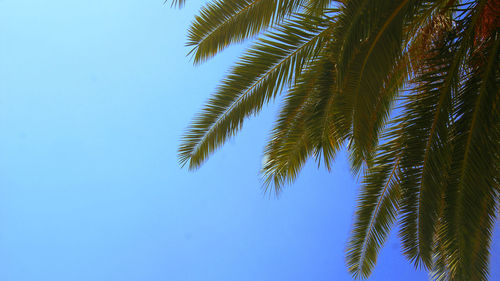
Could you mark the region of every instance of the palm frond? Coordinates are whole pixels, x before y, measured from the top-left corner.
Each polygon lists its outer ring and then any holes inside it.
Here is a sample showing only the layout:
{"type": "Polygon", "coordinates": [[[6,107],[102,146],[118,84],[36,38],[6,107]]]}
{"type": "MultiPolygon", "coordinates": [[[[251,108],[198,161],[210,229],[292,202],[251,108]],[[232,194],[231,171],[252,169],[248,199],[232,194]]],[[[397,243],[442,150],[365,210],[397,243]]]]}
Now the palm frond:
{"type": "MultiPolygon", "coordinates": [[[[188,45],[192,46],[195,64],[204,61],[229,45],[251,37],[261,36],[239,61],[185,133],[179,151],[179,161],[191,169],[197,168],[220,146],[240,129],[245,119],[255,113],[284,90],[289,91],[264,153],[262,172],[266,188],[273,185],[276,192],[294,180],[308,159],[313,155],[318,164],[331,168],[336,152],[348,141],[352,172],[364,171],[364,179],[354,226],[347,251],[348,270],[357,278],[367,278],[375,265],[378,253],[398,215],[404,254],[415,264],[431,271],[431,278],[435,280],[487,280],[492,227],[500,204],[500,47],[499,20],[492,4],[497,0],[435,1],[410,0],[392,1],[355,0],[344,1],[322,0],[217,0],[203,8],[191,26],[188,45]],[[384,130],[392,114],[400,116],[391,120],[389,128],[384,130]]],[[[181,6],[185,0],[172,0],[181,6]]]]}
{"type": "MultiPolygon", "coordinates": [[[[429,278],[434,281],[446,281],[453,280],[450,275],[451,274],[449,265],[448,261],[448,257],[446,254],[446,229],[442,225],[446,223],[442,220],[438,220],[436,227],[436,232],[433,252],[432,261],[432,266],[429,272],[429,278]]],[[[443,199],[441,202],[441,211],[438,217],[442,218],[444,209],[444,205],[445,201],[443,199]]]]}
{"type": "Polygon", "coordinates": [[[318,101],[310,114],[308,122],[308,126],[314,148],[314,155],[318,164],[321,165],[322,159],[327,169],[330,169],[335,155],[347,138],[351,128],[350,120],[346,120],[342,111],[344,102],[339,94],[336,90],[336,70],[330,48],[326,48],[323,60],[319,68],[316,70],[318,79],[314,89],[318,95],[318,101]]]}
{"type": "MultiPolygon", "coordinates": [[[[401,180],[401,186],[403,194],[402,204],[402,226],[400,234],[402,238],[405,253],[417,266],[421,261],[426,266],[430,266],[433,229],[436,216],[436,205],[442,192],[442,168],[446,166],[446,160],[450,157],[446,156],[448,125],[448,121],[452,111],[451,104],[451,98],[452,92],[458,82],[451,68],[453,64],[451,54],[444,51],[435,59],[419,78],[419,86],[406,96],[405,113],[407,117],[403,132],[404,136],[403,140],[405,148],[402,157],[401,164],[404,175],[401,180]],[[420,196],[428,196],[427,201],[420,200],[420,196]],[[423,202],[427,203],[426,209],[419,205],[423,202]],[[421,218],[421,214],[430,216],[425,219],[421,218]],[[431,228],[426,231],[420,228],[431,228]],[[438,174],[432,169],[438,169],[438,174]],[[434,65],[441,66],[436,69],[434,65]]],[[[462,59],[457,56],[457,60],[462,59]]]]}
{"type": "Polygon", "coordinates": [[[500,58],[500,40],[498,31],[489,41],[484,42],[485,48],[477,49],[472,51],[471,62],[472,67],[466,77],[466,82],[459,92],[457,98],[457,120],[455,128],[452,174],[455,180],[453,194],[449,203],[448,214],[448,234],[447,239],[456,243],[451,243],[448,252],[455,252],[449,261],[453,275],[465,280],[487,280],[487,274],[489,251],[489,243],[499,197],[498,190],[498,182],[494,182],[498,171],[494,163],[498,163],[498,156],[494,153],[500,149],[500,111],[498,107],[500,103],[500,70],[499,66],[500,58]]]}
{"type": "Polygon", "coordinates": [[[294,87],[289,92],[285,100],[285,105],[282,110],[276,124],[273,129],[271,138],[266,146],[264,154],[264,161],[261,172],[264,179],[264,184],[266,191],[272,186],[276,194],[280,192],[283,185],[293,182],[305,162],[312,152],[312,147],[306,122],[318,98],[317,92],[313,91],[312,81],[298,81],[294,87]]]}
{"type": "Polygon", "coordinates": [[[277,192],[281,189],[282,185],[286,183],[290,183],[295,179],[304,163],[318,145],[317,142],[317,132],[311,127],[318,119],[318,107],[321,107],[330,96],[330,91],[331,86],[334,82],[333,77],[334,77],[332,64],[328,57],[324,53],[310,64],[303,74],[298,78],[297,82],[290,90],[285,100],[285,104],[281,112],[277,122],[272,132],[271,139],[266,147],[265,154],[266,159],[269,159],[264,166],[262,172],[265,179],[266,189],[272,184],[277,192]]]}
{"type": "MultiPolygon", "coordinates": [[[[371,106],[373,110],[371,112],[369,118],[364,126],[366,131],[365,134],[369,136],[375,142],[379,142],[378,137],[380,133],[387,121],[393,107],[394,102],[403,90],[406,83],[410,76],[410,71],[411,65],[408,53],[404,53],[401,58],[400,58],[395,61],[391,70],[384,79],[382,87],[377,95],[376,99],[371,106]]],[[[355,175],[360,171],[364,163],[369,165],[370,159],[357,148],[354,142],[352,134],[351,143],[349,147],[350,157],[352,169],[355,175]]]]}
{"type": "Polygon", "coordinates": [[[232,43],[240,42],[245,39],[256,35],[263,30],[275,23],[279,22],[298,9],[303,0],[217,0],[206,5],[195,18],[188,32],[188,39],[187,46],[194,46],[191,51],[194,55],[194,63],[200,63],[213,56],[232,43]]]}
{"type": "MultiPolygon", "coordinates": [[[[393,72],[395,61],[401,60],[403,53],[403,44],[405,37],[404,30],[405,22],[411,21],[414,10],[418,8],[418,2],[407,0],[398,3],[389,1],[361,3],[365,10],[359,20],[349,22],[351,26],[347,26],[347,30],[350,30],[356,34],[345,38],[338,59],[340,66],[341,92],[352,99],[353,116],[352,157],[357,162],[369,160],[377,143],[380,129],[389,113],[390,102],[398,91],[391,91],[393,95],[384,100],[384,106],[380,107],[381,96],[384,97],[385,84],[393,72]]],[[[360,9],[357,5],[353,5],[355,9],[360,9]]],[[[345,9],[350,7],[350,1],[345,9]]],[[[348,14],[357,14],[353,11],[348,14]]]]}
{"type": "MultiPolygon", "coordinates": [[[[450,122],[460,116],[454,113],[452,101],[460,88],[461,78],[461,70],[469,53],[474,28],[474,24],[468,24],[463,29],[459,29],[447,39],[447,45],[440,47],[441,51],[428,61],[426,68],[420,76],[416,92],[410,96],[406,109],[409,121],[405,128],[405,152],[402,158],[402,167],[405,175],[400,182],[403,193],[402,208],[402,227],[400,232],[403,242],[405,253],[416,265],[422,264],[429,269],[432,263],[432,251],[435,237],[436,223],[447,177],[451,159],[451,150],[455,145],[450,143],[450,122]]],[[[474,11],[464,16],[464,21],[474,21],[477,17],[474,11]]],[[[446,197],[450,196],[447,190],[446,197]]]]}
{"type": "Polygon", "coordinates": [[[401,121],[395,121],[391,129],[389,129],[384,138],[386,142],[378,147],[376,155],[373,160],[373,164],[368,170],[363,181],[363,187],[359,197],[355,223],[347,249],[347,261],[348,269],[356,279],[366,279],[370,274],[376,262],[379,249],[381,248],[386,239],[397,216],[399,200],[401,194],[398,179],[400,171],[399,161],[400,155],[400,140],[398,134],[401,125],[401,121]]]}
{"type": "Polygon", "coordinates": [[[234,68],[205,107],[199,116],[195,118],[184,137],[179,150],[179,158],[182,165],[189,163],[190,170],[196,168],[217,148],[229,137],[235,134],[246,117],[259,111],[264,103],[270,100],[298,75],[302,70],[303,66],[320,52],[330,34],[331,19],[319,18],[304,15],[300,15],[288,21],[274,32],[259,40],[257,44],[248,51],[234,68]]]}
{"type": "Polygon", "coordinates": [[[324,14],[329,12],[329,8],[333,6],[338,6],[338,3],[334,3],[337,2],[341,2],[343,1],[333,0],[307,0],[302,4],[303,6],[303,12],[306,14],[310,15],[319,16],[324,15],[324,14]]]}

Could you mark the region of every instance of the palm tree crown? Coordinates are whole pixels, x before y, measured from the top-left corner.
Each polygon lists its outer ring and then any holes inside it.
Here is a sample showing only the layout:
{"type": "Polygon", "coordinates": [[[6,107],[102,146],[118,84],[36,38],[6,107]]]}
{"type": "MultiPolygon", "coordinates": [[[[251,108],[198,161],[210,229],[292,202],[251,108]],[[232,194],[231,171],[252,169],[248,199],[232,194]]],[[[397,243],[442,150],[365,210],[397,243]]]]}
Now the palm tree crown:
{"type": "Polygon", "coordinates": [[[267,186],[279,191],[282,186],[293,181],[308,158],[313,157],[330,169],[336,151],[346,146],[349,151],[353,172],[363,172],[363,188],[359,197],[355,223],[347,250],[347,267],[355,278],[367,278],[376,262],[378,252],[394,223],[399,222],[403,251],[410,261],[429,270],[434,280],[487,280],[490,241],[499,203],[500,185],[500,33],[500,0],[457,1],[383,0],[217,0],[206,5],[195,18],[189,31],[188,40],[195,63],[202,63],[233,43],[256,37],[255,42],[238,61],[185,133],[179,152],[180,163],[195,170],[220,146],[241,128],[244,120],[278,95],[284,94],[284,103],[265,149],[265,161],[262,171],[267,186]]]}

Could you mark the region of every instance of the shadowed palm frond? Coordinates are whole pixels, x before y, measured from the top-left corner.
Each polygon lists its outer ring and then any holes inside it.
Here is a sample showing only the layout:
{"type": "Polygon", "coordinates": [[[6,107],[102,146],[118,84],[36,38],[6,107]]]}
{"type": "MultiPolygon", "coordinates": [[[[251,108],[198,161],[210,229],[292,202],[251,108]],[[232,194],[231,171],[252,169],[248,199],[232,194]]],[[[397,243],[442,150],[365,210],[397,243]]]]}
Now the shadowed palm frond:
{"type": "Polygon", "coordinates": [[[263,105],[277,94],[301,72],[304,65],[318,54],[329,35],[330,20],[302,15],[288,21],[274,32],[259,40],[259,42],[246,53],[223,82],[212,99],[208,103],[200,115],[195,119],[185,135],[179,151],[179,159],[183,165],[189,162],[190,169],[197,168],[205,159],[211,153],[238,130],[246,117],[258,111],[263,105]]]}
{"type": "MultiPolygon", "coordinates": [[[[440,202],[444,196],[443,191],[447,179],[452,146],[450,142],[450,125],[457,117],[453,109],[453,101],[460,86],[461,70],[469,52],[474,25],[470,24],[448,36],[448,43],[440,48],[439,52],[429,59],[417,80],[414,94],[409,94],[406,106],[406,113],[409,119],[404,131],[405,147],[401,163],[404,171],[401,181],[403,196],[402,202],[401,235],[405,253],[417,265],[421,264],[430,269],[432,262],[432,254],[437,216],[439,212],[440,202]]],[[[463,22],[475,20],[473,11],[464,16],[463,22]]]]}
{"type": "Polygon", "coordinates": [[[319,80],[315,89],[319,95],[319,99],[314,108],[308,123],[309,128],[314,149],[314,156],[319,166],[323,162],[327,169],[331,169],[332,163],[337,152],[341,147],[349,135],[351,126],[351,119],[346,119],[343,111],[345,102],[342,97],[336,90],[336,74],[335,63],[331,54],[330,48],[328,48],[325,59],[322,63],[319,71],[319,80]]]}
{"type": "Polygon", "coordinates": [[[342,3],[342,1],[334,0],[305,0],[302,5],[303,13],[310,15],[316,16],[320,16],[330,13],[329,8],[333,6],[338,6],[338,4],[342,3]]]}
{"type": "Polygon", "coordinates": [[[312,147],[309,133],[307,127],[307,122],[314,106],[318,99],[318,96],[309,80],[306,84],[302,81],[298,81],[296,85],[291,89],[289,94],[285,100],[285,105],[273,130],[272,136],[265,149],[262,170],[261,172],[264,178],[264,183],[266,191],[272,186],[276,194],[279,193],[283,185],[293,182],[305,162],[312,152],[312,147]]]}
{"type": "Polygon", "coordinates": [[[262,106],[284,90],[287,94],[265,150],[262,169],[266,190],[272,186],[277,194],[284,185],[292,183],[310,156],[330,169],[337,151],[347,143],[352,170],[356,176],[363,170],[363,183],[356,213],[356,220],[347,249],[348,269],[356,279],[368,278],[376,262],[378,253],[395,222],[399,223],[403,252],[414,265],[430,271],[432,280],[487,280],[492,232],[500,201],[500,20],[496,0],[450,0],[434,1],[412,0],[390,1],[357,0],[341,1],[317,0],[218,0],[204,7],[190,29],[188,45],[192,46],[195,63],[204,61],[229,45],[251,37],[260,37],[234,67],[213,96],[185,133],[179,151],[180,163],[194,169],[200,166],[208,156],[238,131],[247,117],[258,112],[262,106]]]}
{"type": "Polygon", "coordinates": [[[363,186],[358,199],[358,207],[356,213],[356,219],[348,245],[346,254],[348,269],[355,279],[367,279],[376,263],[378,252],[383,245],[397,216],[399,200],[401,195],[398,179],[400,172],[400,167],[399,163],[401,149],[400,145],[399,133],[401,121],[394,121],[395,124],[388,130],[384,138],[385,143],[378,148],[372,164],[368,169],[363,181],[363,186]]]}
{"type": "MultiPolygon", "coordinates": [[[[404,127],[404,150],[401,163],[404,174],[401,180],[401,186],[403,193],[402,206],[402,227],[400,232],[406,255],[418,265],[422,261],[426,267],[430,265],[435,220],[437,216],[437,207],[442,195],[442,190],[445,173],[442,171],[448,166],[449,153],[448,132],[449,122],[452,112],[452,96],[459,80],[450,72],[454,62],[450,62],[453,53],[444,51],[439,58],[433,58],[435,65],[441,65],[437,70],[433,65],[428,67],[424,74],[419,77],[419,85],[414,92],[408,94],[407,101],[405,105],[405,113],[408,119],[404,127]]],[[[457,55],[456,59],[461,60],[457,55]]]]}
{"type": "Polygon", "coordinates": [[[240,42],[245,39],[256,35],[270,26],[281,21],[298,9],[303,0],[218,0],[214,2],[207,4],[200,12],[193,22],[188,32],[188,46],[193,46],[192,52],[194,53],[194,63],[200,63],[211,57],[232,43],[240,42]]]}
{"type": "Polygon", "coordinates": [[[292,182],[296,177],[302,166],[314,150],[316,144],[314,139],[316,132],[310,128],[317,116],[317,107],[324,103],[324,99],[329,97],[329,87],[334,83],[331,63],[325,50],[323,54],[309,64],[303,74],[298,77],[297,81],[290,90],[285,100],[285,104],[273,129],[271,138],[265,150],[265,157],[267,160],[263,166],[262,172],[264,176],[266,186],[274,185],[275,192],[278,192],[284,184],[292,182]]]}
{"type": "Polygon", "coordinates": [[[500,54],[499,50],[500,40],[498,30],[496,35],[473,50],[470,63],[471,67],[464,79],[465,83],[458,92],[456,99],[457,120],[454,127],[453,148],[453,161],[451,169],[450,195],[447,199],[447,207],[445,211],[445,237],[448,247],[446,252],[449,256],[448,262],[452,276],[465,280],[487,280],[487,272],[489,256],[489,246],[499,198],[498,183],[495,178],[498,174],[498,166],[491,163],[498,163],[498,152],[500,148],[500,78],[500,54]]]}
{"type": "MultiPolygon", "coordinates": [[[[390,91],[394,94],[384,99],[387,80],[394,74],[395,63],[402,59],[404,50],[403,45],[405,41],[404,27],[413,21],[415,10],[420,9],[420,1],[411,1],[407,0],[398,2],[390,1],[350,1],[346,4],[344,14],[346,19],[340,18],[346,23],[338,29],[337,34],[348,34],[341,37],[338,43],[339,81],[340,91],[352,99],[353,131],[351,143],[351,150],[354,169],[359,169],[359,165],[363,162],[370,159],[378,140],[380,129],[388,115],[391,107],[390,102],[397,93],[401,85],[396,86],[396,91],[390,91]],[[382,99],[385,106],[380,106],[382,99]]],[[[401,83],[406,77],[405,72],[396,74],[402,78],[401,83]]],[[[400,69],[406,71],[407,67],[400,69]]]]}

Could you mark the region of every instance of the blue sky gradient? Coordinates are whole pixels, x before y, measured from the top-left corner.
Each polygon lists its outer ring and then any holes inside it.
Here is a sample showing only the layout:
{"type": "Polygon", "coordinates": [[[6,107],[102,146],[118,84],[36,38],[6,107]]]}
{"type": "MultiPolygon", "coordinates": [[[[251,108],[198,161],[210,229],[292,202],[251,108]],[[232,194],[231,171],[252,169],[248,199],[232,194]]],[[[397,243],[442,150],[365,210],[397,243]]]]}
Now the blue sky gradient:
{"type": "MultiPolygon", "coordinates": [[[[259,173],[263,148],[280,102],[265,108],[261,115],[248,121],[240,134],[219,151],[199,170],[193,173],[178,167],[176,152],[182,132],[242,50],[242,46],[233,47],[204,65],[194,67],[186,55],[189,50],[185,45],[187,27],[203,1],[192,1],[182,10],[172,9],[161,0],[102,0],[70,1],[0,0],[0,280],[5,281],[190,281],[292,281],[351,280],[344,263],[344,250],[353,219],[356,195],[359,185],[350,172],[344,155],[340,154],[332,171],[318,170],[315,163],[309,163],[294,185],[286,188],[279,199],[263,194],[259,173]]],[[[400,253],[399,241],[394,232],[382,251],[371,280],[428,280],[425,272],[415,270],[400,253]]],[[[497,224],[491,267],[492,280],[500,280],[500,238],[497,224]]]]}

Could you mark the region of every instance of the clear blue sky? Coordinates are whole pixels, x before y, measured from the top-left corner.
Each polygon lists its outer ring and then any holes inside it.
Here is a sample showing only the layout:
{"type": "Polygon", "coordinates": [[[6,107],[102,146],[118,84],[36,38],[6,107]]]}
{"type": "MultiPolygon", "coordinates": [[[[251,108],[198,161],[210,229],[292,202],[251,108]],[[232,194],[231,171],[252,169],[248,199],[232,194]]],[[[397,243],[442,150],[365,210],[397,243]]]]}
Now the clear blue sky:
{"type": "MultiPolygon", "coordinates": [[[[213,90],[242,48],[235,47],[200,67],[193,67],[186,55],[188,49],[184,47],[187,26],[202,2],[190,0],[184,10],[171,9],[160,0],[88,0],[84,1],[52,0],[0,0],[0,280],[5,281],[190,281],[293,281],[350,280],[344,261],[344,248],[352,224],[356,193],[359,186],[349,171],[345,158],[339,157],[331,174],[310,163],[293,186],[288,187],[279,199],[264,197],[258,173],[261,163],[262,150],[276,112],[276,105],[268,107],[262,115],[249,121],[240,135],[232,140],[195,173],[180,169],[177,164],[176,151],[182,131],[213,90]]],[[[426,280],[426,273],[417,271],[401,256],[398,239],[394,234],[384,248],[371,280],[426,280]]],[[[500,238],[497,226],[492,263],[492,280],[500,280],[500,238]]]]}

